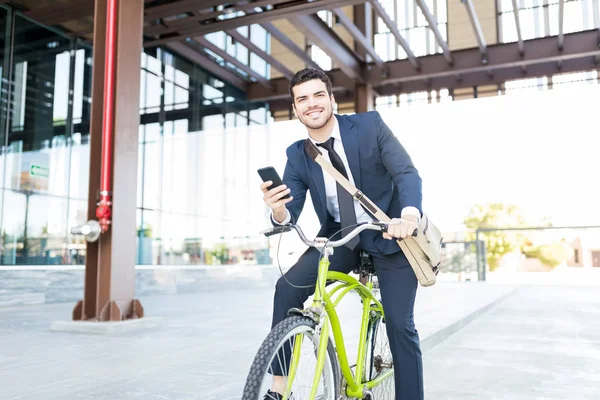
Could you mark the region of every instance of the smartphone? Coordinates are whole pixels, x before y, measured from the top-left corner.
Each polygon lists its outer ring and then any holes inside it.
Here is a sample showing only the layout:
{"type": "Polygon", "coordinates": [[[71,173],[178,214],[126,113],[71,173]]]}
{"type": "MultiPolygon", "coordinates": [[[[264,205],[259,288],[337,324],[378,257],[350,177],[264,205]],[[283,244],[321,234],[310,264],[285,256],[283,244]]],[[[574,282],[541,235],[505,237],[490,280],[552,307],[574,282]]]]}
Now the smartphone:
{"type": "MultiPolygon", "coordinates": [[[[272,181],[274,183],[267,189],[271,189],[279,186],[283,184],[283,183],[277,172],[273,166],[269,166],[267,167],[261,168],[257,170],[258,173],[264,182],[268,181],[272,181]]],[[[283,195],[282,199],[286,199],[290,197],[290,194],[288,194],[284,196],[283,195]]]]}

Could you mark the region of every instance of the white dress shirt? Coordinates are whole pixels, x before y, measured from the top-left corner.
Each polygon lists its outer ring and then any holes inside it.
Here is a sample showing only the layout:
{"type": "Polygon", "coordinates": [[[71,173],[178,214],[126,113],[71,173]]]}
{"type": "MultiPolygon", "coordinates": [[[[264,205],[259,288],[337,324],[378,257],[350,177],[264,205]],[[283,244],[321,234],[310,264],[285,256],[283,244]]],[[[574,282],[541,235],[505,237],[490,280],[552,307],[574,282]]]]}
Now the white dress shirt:
{"type": "MultiPolygon", "coordinates": [[[[335,222],[340,223],[340,213],[337,192],[337,183],[334,178],[323,170],[326,198],[326,206],[328,211],[333,217],[335,222]]],[[[331,135],[334,139],[334,149],[341,159],[348,175],[348,179],[354,186],[355,184],[343,146],[337,118],[333,117],[335,122],[331,135]]],[[[354,199],[354,205],[357,221],[359,223],[369,222],[373,220],[367,212],[363,209],[358,201],[354,199]]],[[[401,215],[413,215],[420,219],[420,212],[416,207],[410,206],[402,209],[401,215]]],[[[318,147],[324,157],[329,158],[329,152],[321,146],[318,147]]],[[[285,219],[281,224],[285,224],[290,222],[291,218],[289,211],[287,211],[287,215],[285,219]]],[[[309,134],[309,139],[316,145],[324,142],[316,142],[309,134]]],[[[276,222],[272,217],[271,211],[271,218],[276,222]]]]}

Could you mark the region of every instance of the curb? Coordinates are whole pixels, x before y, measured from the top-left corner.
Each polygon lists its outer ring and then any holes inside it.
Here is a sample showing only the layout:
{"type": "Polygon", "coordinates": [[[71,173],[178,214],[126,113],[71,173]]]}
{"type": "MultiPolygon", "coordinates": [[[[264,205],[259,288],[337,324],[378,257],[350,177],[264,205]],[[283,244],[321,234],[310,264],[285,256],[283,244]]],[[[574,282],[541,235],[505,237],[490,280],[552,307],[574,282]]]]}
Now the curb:
{"type": "Polygon", "coordinates": [[[111,322],[77,321],[52,321],[49,330],[56,332],[82,333],[87,334],[95,334],[106,335],[124,333],[143,330],[157,327],[162,320],[160,317],[146,317],[144,318],[134,319],[121,321],[111,322]]]}

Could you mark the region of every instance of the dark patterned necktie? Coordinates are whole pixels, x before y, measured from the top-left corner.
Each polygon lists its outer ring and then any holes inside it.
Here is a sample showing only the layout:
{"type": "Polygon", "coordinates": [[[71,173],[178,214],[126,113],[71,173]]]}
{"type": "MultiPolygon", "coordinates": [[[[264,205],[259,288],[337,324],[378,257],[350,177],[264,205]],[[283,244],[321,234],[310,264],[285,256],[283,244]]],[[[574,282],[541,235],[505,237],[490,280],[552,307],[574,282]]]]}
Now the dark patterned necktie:
{"type": "MultiPolygon", "coordinates": [[[[340,221],[342,230],[342,237],[346,236],[354,228],[343,229],[357,224],[355,209],[352,197],[340,184],[336,182],[337,192],[340,214],[340,221]]],[[[331,163],[346,179],[349,179],[347,172],[341,159],[334,149],[334,138],[330,137],[326,142],[318,144],[317,145],[327,150],[328,152],[331,163]]],[[[357,235],[345,245],[347,247],[352,250],[356,247],[360,239],[357,235]]]]}

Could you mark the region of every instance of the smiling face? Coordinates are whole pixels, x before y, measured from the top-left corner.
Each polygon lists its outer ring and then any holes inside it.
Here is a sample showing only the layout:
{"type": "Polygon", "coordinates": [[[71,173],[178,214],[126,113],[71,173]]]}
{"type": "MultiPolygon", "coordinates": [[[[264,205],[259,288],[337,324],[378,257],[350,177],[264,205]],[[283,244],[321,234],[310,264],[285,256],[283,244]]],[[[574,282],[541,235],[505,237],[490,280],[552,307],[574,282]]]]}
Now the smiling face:
{"type": "Polygon", "coordinates": [[[297,117],[306,127],[312,130],[317,130],[322,128],[330,121],[333,116],[333,107],[334,99],[333,95],[330,96],[327,90],[326,84],[322,81],[318,79],[313,79],[302,83],[293,87],[293,96],[294,100],[293,105],[294,110],[297,117]]]}

